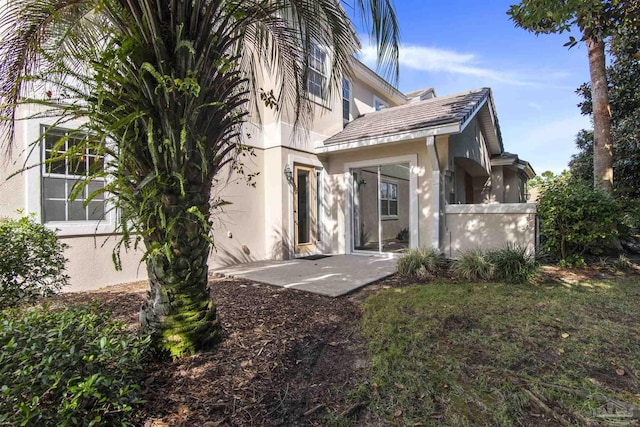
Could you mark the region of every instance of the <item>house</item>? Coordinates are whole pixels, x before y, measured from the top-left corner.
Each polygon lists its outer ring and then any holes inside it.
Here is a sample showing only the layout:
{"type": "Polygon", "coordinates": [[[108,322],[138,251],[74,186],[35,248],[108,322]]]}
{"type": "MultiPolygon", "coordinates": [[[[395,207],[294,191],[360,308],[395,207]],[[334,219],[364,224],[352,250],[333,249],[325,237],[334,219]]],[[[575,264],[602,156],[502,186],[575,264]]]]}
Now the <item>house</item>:
{"type": "MultiPolygon", "coordinates": [[[[247,171],[257,173],[255,187],[244,184],[242,178],[230,172],[220,174],[214,192],[231,204],[213,215],[216,249],[210,256],[210,267],[267,259],[286,259],[316,254],[393,254],[410,247],[437,247],[449,257],[464,249],[500,247],[507,243],[525,245],[533,252],[536,238],[535,205],[526,203],[526,181],[535,175],[530,164],[505,151],[491,89],[485,88],[447,96],[437,96],[433,88],[403,94],[354,58],[352,77],[343,79],[341,96],[329,98],[323,86],[327,80],[327,55],[316,47],[307,89],[314,106],[313,119],[303,132],[294,132],[292,116],[287,110],[277,113],[265,105],[260,106],[261,125],[249,124],[245,129],[245,144],[253,147],[254,155],[244,164],[247,171]]],[[[74,180],[84,175],[84,167],[103,160],[87,152],[82,165],[55,164],[45,167],[36,166],[1,184],[0,216],[16,216],[19,208],[59,231],[60,238],[68,244],[69,269],[73,289],[86,289],[146,278],[146,270],[140,263],[140,252],[123,253],[123,271],[115,272],[111,260],[112,241],[105,241],[113,231],[116,213],[109,210],[105,201],[95,199],[84,207],[81,194],[73,204],[67,197],[74,180]]],[[[1,181],[20,164],[36,165],[49,154],[56,135],[52,131],[38,149],[29,152],[28,148],[55,119],[42,118],[17,121],[14,169],[3,165],[1,181]]],[[[33,112],[23,108],[18,114],[29,118],[33,112]]],[[[69,128],[55,131],[70,132],[74,122],[64,124],[69,128]]],[[[105,185],[97,180],[92,186],[105,185]]]]}

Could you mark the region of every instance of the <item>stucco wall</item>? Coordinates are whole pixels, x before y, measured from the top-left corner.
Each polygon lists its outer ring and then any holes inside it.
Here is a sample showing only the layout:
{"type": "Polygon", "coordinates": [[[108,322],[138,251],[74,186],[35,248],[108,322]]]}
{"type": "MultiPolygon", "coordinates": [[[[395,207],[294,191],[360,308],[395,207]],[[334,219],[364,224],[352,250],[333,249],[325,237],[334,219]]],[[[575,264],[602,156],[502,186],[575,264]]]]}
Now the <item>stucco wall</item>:
{"type": "Polygon", "coordinates": [[[454,134],[449,137],[449,155],[456,159],[469,159],[472,163],[464,164],[468,173],[474,176],[489,176],[491,171],[490,157],[482,131],[477,116],[467,126],[461,134],[454,134]]]}
{"type": "MultiPolygon", "coordinates": [[[[66,229],[59,232],[60,240],[69,246],[65,253],[67,260],[67,273],[70,277],[70,285],[62,291],[75,291],[95,289],[119,283],[147,279],[145,265],[139,266],[141,251],[120,252],[123,271],[116,271],[112,261],[112,252],[116,239],[105,240],[106,236],[93,237],[96,222],[91,222],[86,228],[89,232],[80,234],[73,231],[78,227],[68,227],[63,223],[47,226],[53,229],[57,227],[66,229]]],[[[7,179],[7,177],[27,164],[38,164],[40,153],[38,148],[31,150],[31,145],[40,136],[40,125],[44,123],[50,124],[56,119],[42,119],[16,120],[12,158],[1,158],[0,163],[0,216],[17,218],[24,215],[35,214],[37,221],[41,221],[40,168],[36,167],[7,179]]],[[[17,110],[17,117],[26,118],[42,109],[35,107],[23,106],[17,110]]]]}
{"type": "Polygon", "coordinates": [[[267,258],[265,242],[265,179],[270,179],[264,168],[264,164],[266,157],[265,150],[255,149],[254,156],[244,158],[243,162],[246,173],[260,172],[254,179],[255,186],[248,185],[246,179],[242,176],[225,169],[218,174],[217,181],[212,190],[212,197],[221,199],[232,204],[223,207],[212,212],[212,217],[215,247],[209,258],[210,267],[224,266],[241,262],[260,260],[267,258]]]}
{"type": "Polygon", "coordinates": [[[479,249],[492,249],[501,248],[508,244],[513,244],[526,247],[529,253],[535,253],[536,231],[535,221],[536,211],[535,204],[516,203],[516,204],[457,205],[450,205],[445,208],[446,229],[445,234],[445,255],[454,259],[460,251],[479,249]]]}
{"type": "Polygon", "coordinates": [[[116,241],[113,237],[106,240],[108,236],[88,236],[68,237],[64,236],[59,239],[68,246],[65,252],[65,256],[68,260],[67,265],[67,271],[71,279],[71,285],[63,291],[83,291],[96,289],[117,284],[147,279],[146,265],[140,262],[142,255],[142,250],[136,251],[132,249],[128,251],[122,250],[120,256],[122,267],[122,271],[116,271],[112,259],[112,254],[116,241]]]}
{"type": "Polygon", "coordinates": [[[21,174],[8,179],[9,175],[20,168],[20,164],[19,159],[23,156],[19,156],[14,154],[11,158],[3,158],[0,162],[0,217],[6,217],[15,218],[21,216],[17,211],[19,209],[25,209],[26,204],[25,201],[26,190],[25,185],[26,181],[25,174],[21,174]]]}

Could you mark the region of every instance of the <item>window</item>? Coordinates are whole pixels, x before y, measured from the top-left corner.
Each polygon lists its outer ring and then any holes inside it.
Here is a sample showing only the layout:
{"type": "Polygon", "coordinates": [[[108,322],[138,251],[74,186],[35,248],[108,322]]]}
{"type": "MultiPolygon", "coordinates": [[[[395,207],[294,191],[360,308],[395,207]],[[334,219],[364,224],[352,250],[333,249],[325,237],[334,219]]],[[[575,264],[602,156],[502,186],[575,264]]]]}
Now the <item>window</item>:
{"type": "Polygon", "coordinates": [[[342,92],[343,124],[349,123],[350,119],[350,109],[351,89],[351,85],[348,79],[342,79],[342,92]]]}
{"type": "Polygon", "coordinates": [[[313,42],[310,47],[310,53],[307,83],[307,89],[308,93],[324,101],[326,98],[326,86],[327,56],[325,51],[313,42]]]}
{"type": "Polygon", "coordinates": [[[381,215],[384,217],[398,217],[398,191],[397,184],[383,181],[381,181],[380,194],[381,215]]]}
{"type": "Polygon", "coordinates": [[[71,202],[70,198],[75,183],[86,178],[91,173],[104,169],[104,158],[86,149],[78,149],[81,145],[83,138],[82,134],[56,128],[43,128],[44,137],[43,150],[43,157],[46,163],[43,164],[42,185],[42,203],[43,219],[45,223],[55,221],[96,221],[102,219],[105,215],[105,203],[104,194],[98,193],[85,207],[84,204],[91,194],[104,187],[105,183],[104,179],[95,179],[89,182],[71,202]],[[70,150],[78,150],[77,156],[70,158],[60,158],[62,154],[70,150]],[[59,160],[46,162],[54,158],[59,160]]]}
{"type": "Polygon", "coordinates": [[[385,108],[388,108],[388,104],[380,99],[374,96],[374,107],[375,111],[379,111],[385,108]]]}

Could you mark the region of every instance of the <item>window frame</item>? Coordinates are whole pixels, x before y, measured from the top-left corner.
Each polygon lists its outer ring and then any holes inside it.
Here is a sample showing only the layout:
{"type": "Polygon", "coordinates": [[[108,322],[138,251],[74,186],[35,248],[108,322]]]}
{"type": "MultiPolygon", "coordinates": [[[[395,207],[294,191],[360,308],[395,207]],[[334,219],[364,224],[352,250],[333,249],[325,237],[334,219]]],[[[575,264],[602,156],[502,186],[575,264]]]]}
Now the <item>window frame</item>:
{"type": "Polygon", "coordinates": [[[342,106],[343,126],[351,121],[351,108],[353,92],[353,86],[351,81],[343,76],[342,83],[342,106]],[[345,97],[345,82],[348,87],[348,95],[349,96],[345,97]],[[345,101],[347,104],[347,108],[345,111],[345,101]],[[345,117],[345,112],[347,113],[345,117]]]}
{"type": "Polygon", "coordinates": [[[399,207],[398,182],[393,181],[385,179],[380,181],[380,195],[379,199],[380,209],[380,215],[381,219],[397,219],[399,216],[399,207]],[[390,189],[395,187],[395,197],[391,197],[390,189]],[[395,202],[395,214],[391,213],[392,202],[395,202]],[[383,188],[383,183],[387,188],[386,197],[384,197],[383,188]],[[383,214],[383,206],[386,205],[387,214],[383,214]]]}
{"type": "MultiPolygon", "coordinates": [[[[105,217],[101,220],[48,222],[44,223],[42,200],[43,189],[42,148],[42,127],[62,127],[74,130],[82,128],[86,123],[86,119],[82,118],[63,120],[58,116],[42,117],[35,117],[43,111],[38,107],[21,110],[22,117],[34,116],[20,121],[18,125],[19,132],[16,142],[26,155],[23,179],[24,209],[26,213],[33,215],[47,228],[56,231],[59,237],[76,237],[114,234],[116,227],[118,213],[110,202],[106,202],[105,217]]],[[[106,156],[105,163],[108,163],[110,157],[106,156]]]]}
{"type": "Polygon", "coordinates": [[[374,111],[380,111],[384,109],[389,108],[389,103],[387,102],[375,95],[373,95],[373,107],[374,111]],[[383,108],[379,108],[380,105],[383,108]]]}
{"type": "Polygon", "coordinates": [[[312,41],[310,45],[307,70],[307,75],[305,85],[305,91],[309,99],[321,105],[326,106],[328,99],[328,79],[329,81],[328,71],[329,55],[327,49],[318,43],[312,41]],[[318,88],[319,94],[311,90],[311,82],[314,88],[318,88]],[[313,81],[314,76],[319,81],[313,81]]]}
{"type": "Polygon", "coordinates": [[[48,153],[55,153],[47,145],[47,137],[60,138],[69,138],[65,143],[64,151],[60,148],[59,153],[69,150],[71,140],[80,140],[84,137],[83,133],[62,127],[42,125],[40,126],[41,140],[41,200],[42,223],[46,224],[99,222],[104,219],[107,213],[107,202],[104,195],[97,196],[90,201],[88,205],[84,207],[84,202],[92,194],[88,187],[94,182],[104,186],[107,180],[103,178],[94,178],[81,189],[83,194],[78,194],[75,200],[71,201],[70,196],[75,181],[87,179],[92,159],[101,159],[103,169],[105,165],[105,158],[92,152],[87,148],[81,157],[84,163],[82,175],[69,170],[73,166],[67,158],[61,160],[64,171],[51,171],[52,163],[46,163],[48,153]],[[64,213],[65,219],[46,220],[47,212],[46,206],[47,201],[64,202],[64,213]],[[47,197],[47,181],[53,183],[56,179],[64,182],[63,197],[47,197]],[[72,204],[81,203],[85,219],[69,219],[70,214],[73,210],[72,204]],[[102,215],[98,218],[91,218],[91,203],[102,202],[102,215]]]}

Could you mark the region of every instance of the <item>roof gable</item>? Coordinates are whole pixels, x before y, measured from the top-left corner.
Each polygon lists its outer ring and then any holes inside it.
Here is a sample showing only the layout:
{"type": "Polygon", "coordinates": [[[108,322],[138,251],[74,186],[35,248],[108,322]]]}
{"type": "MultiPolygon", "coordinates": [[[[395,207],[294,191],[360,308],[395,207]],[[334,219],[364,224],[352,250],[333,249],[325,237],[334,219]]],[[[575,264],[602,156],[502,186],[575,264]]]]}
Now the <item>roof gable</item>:
{"type": "MultiPolygon", "coordinates": [[[[488,87],[458,94],[419,101],[366,114],[348,123],[342,131],[323,142],[325,146],[380,138],[403,133],[425,130],[451,124],[460,124],[460,132],[463,126],[488,102],[493,110],[493,104],[491,100],[491,91],[488,87]]],[[[499,139],[499,130],[493,134],[499,139]]],[[[497,142],[501,149],[502,145],[501,140],[497,142]]],[[[492,112],[491,116],[496,117],[492,112]]]]}

